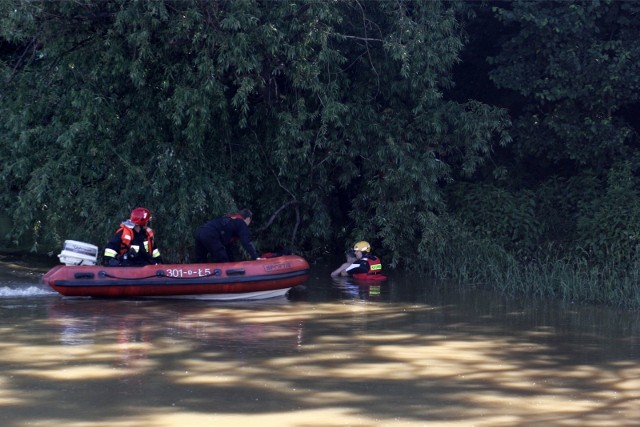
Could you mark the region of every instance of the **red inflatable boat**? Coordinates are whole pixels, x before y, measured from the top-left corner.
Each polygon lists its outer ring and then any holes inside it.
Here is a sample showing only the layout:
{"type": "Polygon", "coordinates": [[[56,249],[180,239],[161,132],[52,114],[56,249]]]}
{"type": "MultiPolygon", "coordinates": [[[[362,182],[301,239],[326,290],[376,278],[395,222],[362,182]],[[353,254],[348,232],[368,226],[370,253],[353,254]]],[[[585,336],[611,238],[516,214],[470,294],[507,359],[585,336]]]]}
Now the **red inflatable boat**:
{"type": "Polygon", "coordinates": [[[227,263],[187,264],[165,264],[136,267],[108,267],[96,265],[68,265],[73,263],[82,264],[93,264],[95,259],[94,248],[97,254],[97,248],[80,242],[67,241],[60,259],[67,264],[54,267],[43,276],[43,282],[64,296],[117,298],[128,297],[195,297],[205,299],[225,300],[248,299],[263,299],[285,295],[289,289],[306,281],[310,273],[308,262],[304,258],[294,255],[287,255],[257,260],[227,263]],[[82,252],[92,252],[85,256],[82,252]]]}

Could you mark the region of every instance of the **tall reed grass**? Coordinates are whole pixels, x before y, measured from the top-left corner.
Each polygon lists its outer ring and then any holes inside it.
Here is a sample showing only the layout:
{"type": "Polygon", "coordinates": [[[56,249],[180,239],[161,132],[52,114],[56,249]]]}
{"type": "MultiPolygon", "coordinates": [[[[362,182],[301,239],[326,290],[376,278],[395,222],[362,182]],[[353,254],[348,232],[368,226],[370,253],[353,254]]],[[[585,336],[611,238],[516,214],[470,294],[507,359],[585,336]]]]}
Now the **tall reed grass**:
{"type": "Polygon", "coordinates": [[[437,278],[452,280],[463,286],[486,287],[509,295],[528,295],[538,297],[559,299],[576,303],[606,305],[636,310],[640,309],[640,260],[636,262],[630,268],[622,269],[619,264],[603,262],[592,264],[584,256],[563,257],[548,251],[538,259],[519,260],[499,246],[489,240],[470,240],[462,242],[453,242],[443,250],[429,253],[426,270],[437,278]]]}

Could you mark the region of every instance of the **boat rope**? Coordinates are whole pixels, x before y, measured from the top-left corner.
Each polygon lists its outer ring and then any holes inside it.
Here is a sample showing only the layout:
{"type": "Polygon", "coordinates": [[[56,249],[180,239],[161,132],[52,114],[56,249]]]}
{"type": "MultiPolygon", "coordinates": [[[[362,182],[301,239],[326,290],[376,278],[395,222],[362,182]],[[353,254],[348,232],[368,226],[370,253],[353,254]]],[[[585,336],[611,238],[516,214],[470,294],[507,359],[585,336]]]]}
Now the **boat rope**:
{"type": "MultiPolygon", "coordinates": [[[[121,277],[107,273],[106,271],[99,271],[98,276],[101,278],[109,278],[121,280],[142,280],[160,277],[168,277],[164,270],[156,270],[155,274],[146,276],[134,277],[121,277]]],[[[171,279],[199,279],[207,277],[218,276],[222,275],[222,270],[217,268],[212,270],[212,272],[207,274],[195,276],[181,277],[171,277],[171,279]]]]}

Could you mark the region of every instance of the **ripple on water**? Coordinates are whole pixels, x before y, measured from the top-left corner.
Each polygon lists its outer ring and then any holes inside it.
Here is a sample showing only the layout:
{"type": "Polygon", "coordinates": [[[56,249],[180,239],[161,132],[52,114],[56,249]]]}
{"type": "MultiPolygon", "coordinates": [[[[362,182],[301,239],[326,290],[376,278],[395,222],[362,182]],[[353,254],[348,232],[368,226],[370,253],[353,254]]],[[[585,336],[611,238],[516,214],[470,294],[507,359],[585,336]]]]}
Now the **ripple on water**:
{"type": "Polygon", "coordinates": [[[16,283],[15,285],[5,286],[0,286],[0,298],[13,297],[22,297],[45,296],[49,296],[57,293],[52,290],[48,289],[41,286],[33,285],[27,285],[16,283]]]}

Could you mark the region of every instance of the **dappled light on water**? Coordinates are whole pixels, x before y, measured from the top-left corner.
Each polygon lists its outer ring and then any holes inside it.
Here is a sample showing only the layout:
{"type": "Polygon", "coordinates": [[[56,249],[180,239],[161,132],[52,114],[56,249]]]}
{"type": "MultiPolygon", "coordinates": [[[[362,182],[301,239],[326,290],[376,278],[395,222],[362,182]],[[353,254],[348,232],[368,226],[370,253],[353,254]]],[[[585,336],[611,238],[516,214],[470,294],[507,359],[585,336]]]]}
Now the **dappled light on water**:
{"type": "Polygon", "coordinates": [[[380,285],[362,286],[346,280],[325,280],[320,275],[288,297],[258,302],[213,303],[204,301],[65,299],[30,280],[30,270],[23,270],[0,283],[6,293],[0,296],[0,424],[4,427],[48,426],[93,427],[235,426],[356,427],[401,426],[640,426],[640,337],[638,314],[531,302],[515,302],[428,286],[418,281],[395,279],[380,285]]]}
{"type": "Polygon", "coordinates": [[[405,304],[352,300],[315,303],[282,299],[261,304],[210,304],[201,302],[73,300],[55,298],[39,302],[35,308],[4,309],[4,320],[0,333],[0,420],[5,427],[42,426],[220,426],[254,425],[293,426],[511,426],[516,425],[595,426],[640,424],[640,369],[637,365],[638,345],[632,336],[606,337],[593,334],[572,338],[548,325],[527,325],[522,312],[467,316],[451,305],[405,304]]]}

